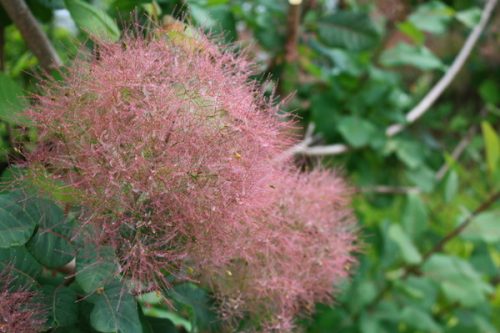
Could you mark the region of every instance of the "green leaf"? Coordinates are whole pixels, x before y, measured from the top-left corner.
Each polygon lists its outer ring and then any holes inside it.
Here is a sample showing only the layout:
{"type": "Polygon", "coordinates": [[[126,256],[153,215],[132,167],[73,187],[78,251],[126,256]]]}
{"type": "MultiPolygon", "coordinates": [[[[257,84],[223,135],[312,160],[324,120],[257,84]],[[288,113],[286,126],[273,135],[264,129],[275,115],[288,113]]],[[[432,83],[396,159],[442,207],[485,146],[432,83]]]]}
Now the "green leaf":
{"type": "Polygon", "coordinates": [[[376,133],[376,127],[371,123],[365,120],[355,116],[348,116],[341,119],[338,125],[338,129],[346,141],[352,146],[356,148],[364,146],[368,144],[376,133]]]}
{"type": "Polygon", "coordinates": [[[465,239],[476,240],[481,240],[487,243],[491,243],[500,242],[500,210],[494,210],[492,211],[484,212],[475,217],[463,232],[462,235],[465,239]]]}
{"type": "Polygon", "coordinates": [[[180,310],[182,312],[183,310],[188,312],[193,325],[203,332],[211,332],[217,324],[216,316],[213,312],[207,292],[201,288],[191,283],[185,283],[176,286],[168,291],[168,297],[174,300],[175,304],[180,310]]]}
{"type": "Polygon", "coordinates": [[[495,81],[491,79],[488,79],[481,83],[481,84],[479,88],[479,93],[481,97],[486,103],[490,103],[491,104],[496,105],[500,103],[500,89],[499,85],[495,81]]]}
{"type": "Polygon", "coordinates": [[[110,17],[103,11],[89,4],[79,0],[64,0],[66,6],[77,26],[83,31],[94,37],[108,41],[118,41],[120,37],[120,31],[118,27],[111,17],[110,17]]]}
{"type": "Polygon", "coordinates": [[[437,69],[444,70],[445,67],[439,58],[434,55],[429,49],[424,46],[416,46],[405,43],[398,43],[395,47],[385,50],[382,54],[380,60],[383,65],[388,66],[400,66],[407,65],[415,67],[422,70],[430,70],[437,69]]]}
{"type": "Polygon", "coordinates": [[[457,172],[453,170],[451,170],[448,175],[446,179],[444,190],[444,195],[446,203],[447,202],[451,202],[455,197],[458,191],[459,187],[459,177],[457,172]]]}
{"type": "Polygon", "coordinates": [[[162,318],[154,318],[140,314],[141,321],[144,333],[179,333],[176,327],[170,320],[162,318]]]}
{"type": "Polygon", "coordinates": [[[51,201],[44,199],[27,200],[30,207],[30,215],[38,222],[39,227],[36,233],[27,244],[27,248],[36,259],[43,265],[50,268],[62,267],[73,259],[74,255],[74,248],[70,241],[71,233],[71,228],[68,223],[61,208],[51,201]]]}
{"type": "Polygon", "coordinates": [[[318,27],[319,38],[327,45],[331,47],[335,47],[344,48],[353,51],[361,51],[374,47],[378,41],[379,35],[375,26],[368,15],[364,13],[342,11],[327,16],[319,20],[318,27]]]}
{"type": "Polygon", "coordinates": [[[18,203],[18,195],[12,191],[11,193],[0,195],[0,248],[5,248],[14,246],[23,245],[30,239],[37,225],[37,221],[31,216],[25,208],[18,203]]]}
{"type": "Polygon", "coordinates": [[[427,332],[438,333],[444,331],[436,322],[429,313],[416,307],[408,306],[402,310],[400,320],[408,325],[413,328],[419,330],[423,332],[427,332]]]}
{"type": "Polygon", "coordinates": [[[25,93],[23,91],[22,87],[20,86],[13,80],[8,76],[0,72],[0,119],[8,123],[13,124],[26,124],[29,122],[19,113],[22,111],[29,105],[24,97],[25,93]]]}
{"type": "Polygon", "coordinates": [[[408,21],[404,21],[406,22],[399,23],[397,24],[397,28],[403,33],[407,36],[411,38],[413,42],[419,45],[423,44],[425,40],[425,34],[413,24],[408,21]]]}
{"type": "Polygon", "coordinates": [[[50,305],[49,320],[49,324],[52,328],[56,327],[69,326],[76,324],[78,317],[77,295],[74,291],[66,287],[62,286],[55,287],[50,285],[45,285],[43,288],[43,292],[47,299],[50,305]]]}
{"type": "Polygon", "coordinates": [[[118,269],[114,252],[114,250],[110,247],[103,246],[99,247],[92,246],[92,244],[88,244],[76,255],[76,281],[86,293],[91,293],[98,289],[103,287],[113,280],[117,273],[118,269]]]}
{"type": "Polygon", "coordinates": [[[406,204],[403,212],[402,223],[405,230],[411,238],[416,239],[420,236],[427,227],[428,223],[428,211],[426,206],[419,195],[411,193],[407,195],[406,204]]]}
{"type": "Polygon", "coordinates": [[[63,9],[64,7],[64,0],[35,0],[39,3],[48,8],[53,9],[63,9]]]}
{"type": "Polygon", "coordinates": [[[139,317],[138,310],[138,306],[133,296],[126,292],[123,285],[118,282],[113,282],[100,290],[88,299],[95,305],[90,315],[90,321],[93,328],[100,332],[138,333],[142,333],[142,326],[139,317]]]}
{"type": "Polygon", "coordinates": [[[398,245],[401,251],[402,256],[405,261],[410,264],[417,264],[422,261],[422,257],[410,238],[399,224],[392,224],[389,229],[388,233],[390,238],[398,245]]]}
{"type": "Polygon", "coordinates": [[[189,9],[194,23],[208,30],[212,33],[216,35],[222,34],[227,42],[232,42],[237,39],[236,22],[230,7],[226,4],[211,4],[204,1],[196,0],[188,0],[189,9]]]}
{"type": "Polygon", "coordinates": [[[424,274],[439,284],[444,295],[452,302],[458,302],[465,306],[473,306],[486,301],[486,295],[494,290],[491,285],[483,281],[479,273],[475,270],[471,264],[457,257],[440,254],[435,254],[423,265],[422,270],[424,274]]]}
{"type": "Polygon", "coordinates": [[[479,23],[481,16],[482,12],[480,8],[474,7],[469,9],[457,12],[455,16],[458,21],[459,21],[469,28],[473,28],[479,23]]]}
{"type": "Polygon", "coordinates": [[[417,10],[412,14],[410,16],[408,20],[418,28],[422,30],[430,33],[441,34],[445,32],[447,28],[448,24],[452,19],[454,14],[454,10],[444,4],[440,1],[431,1],[423,4],[419,6],[417,10]]]}
{"type": "Polygon", "coordinates": [[[21,287],[33,286],[37,284],[36,280],[40,275],[42,271],[42,267],[31,255],[23,245],[18,247],[13,247],[5,249],[0,248],[0,271],[2,271],[8,267],[12,268],[12,273],[16,278],[15,284],[21,287]]]}
{"type": "Polygon", "coordinates": [[[396,154],[401,161],[407,166],[412,169],[416,168],[422,165],[424,158],[423,150],[421,145],[414,141],[399,139],[394,140],[395,144],[396,154]]]}
{"type": "Polygon", "coordinates": [[[488,168],[491,174],[494,174],[497,169],[498,165],[500,161],[500,140],[497,134],[492,126],[487,122],[483,121],[481,125],[484,139],[485,143],[486,152],[486,156],[488,168]]]}

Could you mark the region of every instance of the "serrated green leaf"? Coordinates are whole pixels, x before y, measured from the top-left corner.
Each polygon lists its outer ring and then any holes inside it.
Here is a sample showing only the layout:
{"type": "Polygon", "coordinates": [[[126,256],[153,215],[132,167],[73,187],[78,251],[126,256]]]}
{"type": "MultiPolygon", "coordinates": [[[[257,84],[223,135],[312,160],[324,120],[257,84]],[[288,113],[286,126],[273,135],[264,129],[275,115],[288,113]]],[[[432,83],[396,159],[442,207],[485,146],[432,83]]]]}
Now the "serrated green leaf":
{"type": "Polygon", "coordinates": [[[318,27],[319,38],[327,45],[331,47],[335,47],[344,48],[353,51],[362,51],[375,46],[378,41],[379,36],[374,24],[366,13],[362,13],[342,11],[325,17],[319,20],[318,27]]]}
{"type": "Polygon", "coordinates": [[[86,293],[91,293],[98,289],[103,287],[112,281],[116,276],[118,269],[114,252],[112,248],[104,246],[98,247],[94,247],[90,244],[87,245],[76,255],[76,281],[86,293]]]}
{"type": "Polygon", "coordinates": [[[24,207],[19,204],[18,199],[19,198],[17,194],[13,192],[1,195],[0,196],[0,248],[6,248],[14,246],[24,245],[31,237],[37,225],[37,221],[30,215],[24,207]]]}
{"type": "Polygon", "coordinates": [[[389,229],[388,233],[390,238],[396,243],[401,251],[402,256],[405,261],[410,264],[417,264],[422,261],[422,257],[418,250],[410,238],[399,224],[392,224],[389,229]]]}
{"type": "Polygon", "coordinates": [[[483,121],[481,125],[484,139],[485,143],[486,155],[487,162],[490,173],[493,174],[496,172],[498,165],[500,161],[500,140],[497,134],[492,126],[487,122],[483,121]]]}
{"type": "Polygon", "coordinates": [[[43,265],[50,268],[56,268],[64,266],[74,258],[74,248],[70,241],[71,235],[71,227],[64,215],[64,212],[56,204],[49,200],[43,199],[34,199],[26,201],[30,207],[29,211],[31,216],[38,222],[39,227],[35,234],[26,245],[31,254],[43,265]]]}
{"type": "Polygon", "coordinates": [[[83,31],[93,36],[106,41],[118,41],[120,37],[120,31],[114,20],[103,11],[89,4],[79,0],[64,0],[66,6],[77,26],[83,31]]]}
{"type": "Polygon", "coordinates": [[[138,310],[138,306],[133,296],[126,292],[123,285],[118,282],[113,282],[100,290],[88,299],[94,304],[90,317],[90,321],[93,328],[100,332],[138,333],[142,333],[142,326],[139,317],[138,310]]]}
{"type": "Polygon", "coordinates": [[[29,105],[24,97],[26,95],[23,91],[22,87],[8,76],[0,72],[0,119],[8,123],[13,124],[26,124],[29,122],[19,113],[22,111],[29,105]]]}

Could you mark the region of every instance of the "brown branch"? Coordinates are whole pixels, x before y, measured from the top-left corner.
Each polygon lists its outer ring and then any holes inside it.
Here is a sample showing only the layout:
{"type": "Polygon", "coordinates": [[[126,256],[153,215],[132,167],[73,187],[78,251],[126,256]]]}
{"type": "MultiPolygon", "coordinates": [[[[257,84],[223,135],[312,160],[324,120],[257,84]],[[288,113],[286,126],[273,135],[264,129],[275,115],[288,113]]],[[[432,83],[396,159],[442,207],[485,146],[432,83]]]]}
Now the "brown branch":
{"type": "MultiPolygon", "coordinates": [[[[454,149],[451,155],[454,161],[458,160],[462,154],[471,142],[473,138],[477,131],[477,127],[475,125],[470,128],[469,129],[466,135],[459,143],[454,149]]],[[[435,177],[438,181],[442,180],[448,171],[450,167],[448,163],[445,163],[437,172],[435,177]]]]}
{"type": "Polygon", "coordinates": [[[421,263],[419,264],[420,266],[432,256],[433,254],[441,251],[447,243],[457,236],[461,234],[474,219],[475,217],[489,208],[498,200],[500,199],[500,191],[492,195],[478,207],[458,226],[449,233],[443,238],[430,250],[424,255],[421,263]]]}
{"type": "Polygon", "coordinates": [[[25,41],[28,47],[31,51],[38,59],[42,68],[47,71],[62,66],[62,62],[56,52],[50,41],[38,22],[29,9],[25,1],[26,0],[0,0],[0,2],[11,19],[19,30],[25,41]]]}
{"type": "Polygon", "coordinates": [[[421,192],[417,187],[399,187],[383,185],[379,185],[377,186],[360,188],[356,190],[359,193],[368,193],[389,194],[417,194],[421,192]]]}
{"type": "Polygon", "coordinates": [[[300,23],[301,15],[301,5],[302,1],[298,0],[289,0],[289,9],[287,19],[287,34],[285,46],[285,62],[292,63],[298,60],[298,52],[297,47],[299,36],[300,23]]]}
{"type": "MultiPolygon", "coordinates": [[[[434,254],[442,251],[445,245],[450,241],[462,233],[474,220],[478,215],[488,209],[500,199],[500,190],[489,197],[479,206],[458,226],[445,236],[430,250],[424,254],[420,263],[416,265],[404,266],[400,280],[407,279],[410,275],[418,273],[425,262],[434,254]]],[[[386,284],[375,297],[372,302],[369,303],[366,308],[370,310],[376,306],[392,288],[394,284],[386,284]]],[[[359,312],[354,314],[353,319],[357,320],[360,314],[359,312]]]]}

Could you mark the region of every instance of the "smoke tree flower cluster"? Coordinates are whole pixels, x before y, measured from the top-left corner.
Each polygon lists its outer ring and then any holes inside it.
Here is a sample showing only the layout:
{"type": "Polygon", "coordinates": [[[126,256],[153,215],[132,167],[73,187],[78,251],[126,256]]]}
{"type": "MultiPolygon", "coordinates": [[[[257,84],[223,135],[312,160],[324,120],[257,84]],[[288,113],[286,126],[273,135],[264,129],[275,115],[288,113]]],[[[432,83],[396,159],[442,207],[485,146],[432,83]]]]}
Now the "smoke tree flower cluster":
{"type": "Polygon", "coordinates": [[[169,277],[200,282],[212,291],[217,301],[220,317],[229,325],[242,318],[250,319],[252,330],[288,332],[294,330],[294,319],[301,311],[312,311],[315,302],[329,302],[335,284],[347,275],[355,245],[354,222],[348,207],[350,192],[340,177],[330,171],[298,172],[291,161],[276,162],[279,155],[296,140],[290,134],[291,122],[278,116],[278,107],[265,97],[262,88],[250,80],[252,64],[197,31],[176,24],[166,29],[159,29],[147,37],[127,36],[119,43],[99,43],[96,53],[79,57],[65,72],[61,81],[49,80],[42,84],[34,107],[27,113],[38,128],[39,147],[26,156],[30,171],[63,182],[74,190],[75,203],[85,208],[80,222],[97,230],[89,240],[100,246],[112,246],[119,260],[120,273],[140,289],[169,288],[169,277]]]}

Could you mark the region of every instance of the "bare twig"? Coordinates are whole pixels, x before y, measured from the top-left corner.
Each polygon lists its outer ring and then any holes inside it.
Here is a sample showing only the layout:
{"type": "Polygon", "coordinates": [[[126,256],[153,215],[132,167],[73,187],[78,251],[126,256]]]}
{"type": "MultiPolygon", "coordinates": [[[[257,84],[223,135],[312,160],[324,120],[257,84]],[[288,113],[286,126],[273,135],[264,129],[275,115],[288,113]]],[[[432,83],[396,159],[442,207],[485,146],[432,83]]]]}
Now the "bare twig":
{"type": "Polygon", "coordinates": [[[285,62],[292,63],[296,61],[298,57],[297,46],[299,34],[301,11],[302,0],[289,0],[289,8],[287,20],[287,35],[285,47],[285,62]]]}
{"type": "MultiPolygon", "coordinates": [[[[472,140],[477,131],[477,128],[478,127],[474,126],[470,128],[469,129],[466,135],[459,143],[454,149],[451,155],[454,161],[458,160],[472,140]]],[[[442,180],[448,171],[450,167],[451,166],[447,163],[446,163],[442,165],[442,166],[438,171],[435,177],[437,181],[442,180]]]]}
{"type": "MultiPolygon", "coordinates": [[[[500,199],[500,192],[496,192],[490,196],[482,203],[458,226],[446,235],[427,252],[422,257],[422,259],[418,265],[409,265],[402,268],[402,274],[399,280],[408,278],[411,275],[419,272],[424,263],[434,254],[442,251],[445,245],[450,241],[462,233],[474,220],[478,215],[488,209],[500,199]]],[[[381,302],[386,294],[393,288],[393,284],[386,284],[374,298],[372,302],[367,305],[367,309],[371,310],[380,302],[381,302]]],[[[359,312],[354,314],[353,318],[356,319],[359,317],[359,312]]]]}
{"type": "MultiPolygon", "coordinates": [[[[458,144],[454,149],[451,156],[454,161],[458,160],[470,143],[478,130],[478,126],[476,124],[468,129],[466,136],[462,138],[458,144]]],[[[442,180],[448,171],[450,167],[449,163],[445,163],[438,171],[435,177],[438,181],[442,180]]],[[[480,116],[483,117],[487,115],[487,108],[483,107],[480,112],[480,116]]]]}
{"type": "MultiPolygon", "coordinates": [[[[406,116],[406,120],[409,125],[422,116],[434,103],[450,84],[460,71],[471,53],[487,23],[497,3],[497,0],[489,0],[484,7],[480,21],[474,28],[468,37],[459,53],[450,67],[445,74],[420,102],[420,103],[411,110],[406,116]]],[[[386,132],[389,137],[400,132],[404,129],[405,125],[401,124],[394,124],[388,128],[386,132]]]]}
{"type": "MultiPolygon", "coordinates": [[[[463,66],[477,42],[481,34],[490,18],[493,11],[497,3],[497,0],[488,0],[483,10],[480,21],[471,32],[459,53],[446,73],[428,93],[406,116],[407,124],[394,124],[389,126],[386,130],[386,137],[392,137],[399,133],[408,125],[414,122],[422,116],[433,104],[445,90],[457,75],[463,66]]],[[[300,142],[301,149],[296,149],[296,154],[309,155],[336,155],[348,152],[350,148],[343,144],[337,144],[313,147],[305,146],[300,142]]]]}
{"type": "Polygon", "coordinates": [[[421,263],[419,264],[421,265],[431,257],[435,253],[440,252],[449,241],[453,239],[460,234],[473,222],[475,217],[489,208],[494,204],[500,199],[500,192],[497,192],[492,195],[478,207],[458,226],[449,233],[443,238],[430,250],[424,255],[421,263]]]}
{"type": "Polygon", "coordinates": [[[382,185],[377,185],[379,186],[367,187],[366,187],[358,189],[358,192],[365,193],[369,193],[390,194],[417,194],[421,192],[419,188],[413,187],[398,187],[382,185]]]}
{"type": "Polygon", "coordinates": [[[43,69],[47,71],[62,66],[62,62],[56,52],[46,35],[26,4],[25,0],[0,0],[0,1],[7,13],[19,30],[29,48],[38,59],[43,69]]]}

